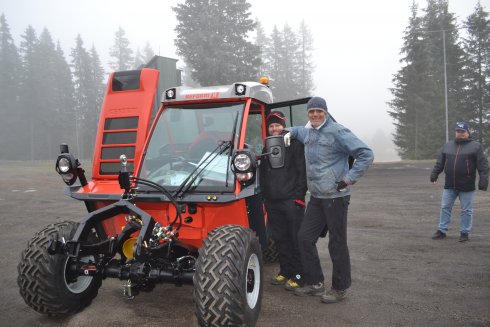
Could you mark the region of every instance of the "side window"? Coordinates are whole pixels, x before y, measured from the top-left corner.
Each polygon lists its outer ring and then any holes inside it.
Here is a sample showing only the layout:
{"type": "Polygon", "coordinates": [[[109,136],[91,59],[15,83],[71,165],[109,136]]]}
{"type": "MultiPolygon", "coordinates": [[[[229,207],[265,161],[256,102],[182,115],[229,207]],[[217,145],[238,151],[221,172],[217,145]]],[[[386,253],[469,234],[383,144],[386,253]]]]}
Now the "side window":
{"type": "Polygon", "coordinates": [[[245,142],[249,148],[253,150],[255,153],[260,154],[262,151],[263,146],[262,131],[262,114],[261,107],[256,104],[252,104],[248,119],[246,130],[245,142]]]}
{"type": "Polygon", "coordinates": [[[292,105],[286,105],[282,107],[278,107],[271,110],[272,112],[279,111],[283,113],[286,118],[286,127],[295,126],[305,126],[308,120],[306,109],[306,103],[302,104],[292,105]]]}
{"type": "Polygon", "coordinates": [[[295,105],[291,106],[291,114],[292,112],[291,119],[291,125],[294,126],[302,126],[306,125],[308,121],[308,117],[306,108],[306,104],[298,104],[300,105],[295,105]]]}

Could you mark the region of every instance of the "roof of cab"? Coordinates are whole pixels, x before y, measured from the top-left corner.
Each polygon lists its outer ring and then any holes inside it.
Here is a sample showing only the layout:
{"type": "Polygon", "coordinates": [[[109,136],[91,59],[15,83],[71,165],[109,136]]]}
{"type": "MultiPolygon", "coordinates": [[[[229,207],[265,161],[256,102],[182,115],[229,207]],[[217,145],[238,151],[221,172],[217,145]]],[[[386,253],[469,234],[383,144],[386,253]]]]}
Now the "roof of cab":
{"type": "Polygon", "coordinates": [[[273,103],[273,98],[272,93],[268,86],[255,82],[238,82],[229,85],[225,85],[204,87],[189,87],[183,86],[171,88],[164,91],[161,97],[161,102],[188,101],[204,100],[213,99],[236,98],[248,97],[256,99],[265,103],[273,103]]]}

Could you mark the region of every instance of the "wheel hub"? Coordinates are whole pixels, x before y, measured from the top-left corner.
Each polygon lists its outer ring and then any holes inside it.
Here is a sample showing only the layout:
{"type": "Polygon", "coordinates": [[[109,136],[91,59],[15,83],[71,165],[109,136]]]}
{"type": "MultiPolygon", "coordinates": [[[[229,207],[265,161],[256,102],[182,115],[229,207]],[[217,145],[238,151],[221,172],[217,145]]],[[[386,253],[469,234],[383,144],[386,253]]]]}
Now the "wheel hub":
{"type": "Polygon", "coordinates": [[[246,295],[247,303],[252,310],[255,307],[258,301],[260,288],[260,267],[259,260],[256,254],[254,252],[249,258],[247,266],[246,285],[246,291],[247,291],[246,295]]]}

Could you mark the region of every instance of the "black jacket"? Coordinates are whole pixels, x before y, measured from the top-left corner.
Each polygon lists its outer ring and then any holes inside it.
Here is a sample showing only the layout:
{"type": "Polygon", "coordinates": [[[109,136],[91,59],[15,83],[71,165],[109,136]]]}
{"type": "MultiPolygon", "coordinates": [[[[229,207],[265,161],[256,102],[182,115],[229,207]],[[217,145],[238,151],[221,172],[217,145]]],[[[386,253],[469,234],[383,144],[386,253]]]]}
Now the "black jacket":
{"type": "Polygon", "coordinates": [[[445,189],[454,189],[466,192],[475,190],[476,170],[479,174],[479,180],[478,189],[487,191],[489,179],[489,167],[487,158],[484,153],[481,144],[470,138],[465,139],[457,138],[445,144],[442,148],[431,174],[431,181],[435,182],[439,174],[444,170],[445,174],[445,189]]]}
{"type": "Polygon", "coordinates": [[[272,169],[267,156],[262,157],[260,165],[260,184],[263,196],[267,200],[283,200],[288,199],[304,201],[307,188],[304,149],[303,144],[296,140],[291,140],[291,145],[285,149],[285,164],[283,168],[272,169]]]}

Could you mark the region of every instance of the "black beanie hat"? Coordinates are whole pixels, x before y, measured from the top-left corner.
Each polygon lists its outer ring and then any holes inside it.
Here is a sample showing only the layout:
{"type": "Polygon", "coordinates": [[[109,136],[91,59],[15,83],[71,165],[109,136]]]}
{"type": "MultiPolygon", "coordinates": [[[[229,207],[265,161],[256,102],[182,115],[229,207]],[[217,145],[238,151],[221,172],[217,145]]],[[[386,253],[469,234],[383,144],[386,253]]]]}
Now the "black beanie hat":
{"type": "Polygon", "coordinates": [[[286,119],[283,113],[279,111],[274,111],[269,114],[266,119],[266,122],[267,128],[270,124],[275,123],[282,125],[284,127],[286,127],[286,119]]]}

